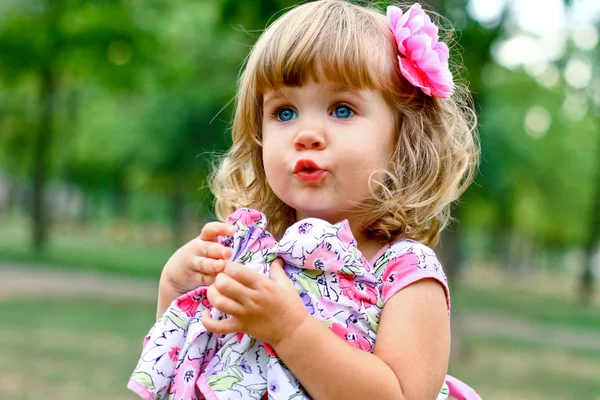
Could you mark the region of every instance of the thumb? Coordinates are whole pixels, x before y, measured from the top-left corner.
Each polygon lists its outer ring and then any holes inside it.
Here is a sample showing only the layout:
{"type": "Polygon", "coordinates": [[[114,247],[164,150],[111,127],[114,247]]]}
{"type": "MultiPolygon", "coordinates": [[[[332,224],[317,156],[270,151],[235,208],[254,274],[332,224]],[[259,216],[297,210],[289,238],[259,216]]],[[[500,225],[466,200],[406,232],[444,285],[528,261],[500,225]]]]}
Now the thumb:
{"type": "Polygon", "coordinates": [[[278,258],[271,263],[270,272],[270,278],[277,283],[281,285],[285,285],[291,283],[290,279],[287,276],[283,268],[284,264],[283,259],[278,258]]]}

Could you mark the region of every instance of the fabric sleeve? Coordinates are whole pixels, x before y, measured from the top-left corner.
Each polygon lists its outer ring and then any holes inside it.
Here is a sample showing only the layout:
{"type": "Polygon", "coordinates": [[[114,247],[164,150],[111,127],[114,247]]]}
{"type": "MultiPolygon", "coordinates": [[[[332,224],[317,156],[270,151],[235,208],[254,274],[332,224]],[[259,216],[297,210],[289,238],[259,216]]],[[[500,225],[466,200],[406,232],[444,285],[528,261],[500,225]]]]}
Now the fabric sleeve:
{"type": "Polygon", "coordinates": [[[385,267],[382,277],[381,293],[381,297],[384,304],[394,295],[401,290],[411,284],[423,279],[433,279],[437,281],[441,284],[445,291],[448,310],[450,310],[450,295],[446,276],[433,250],[426,246],[418,242],[412,241],[405,241],[400,244],[395,245],[390,248],[392,253],[389,261],[385,267]]]}

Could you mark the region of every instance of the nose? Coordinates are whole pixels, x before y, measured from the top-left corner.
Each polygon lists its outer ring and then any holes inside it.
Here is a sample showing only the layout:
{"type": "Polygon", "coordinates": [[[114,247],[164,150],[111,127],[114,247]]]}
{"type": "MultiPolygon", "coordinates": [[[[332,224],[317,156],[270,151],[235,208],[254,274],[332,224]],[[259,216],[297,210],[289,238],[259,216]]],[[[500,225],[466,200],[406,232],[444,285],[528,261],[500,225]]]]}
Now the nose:
{"type": "Polygon", "coordinates": [[[326,148],[326,143],[325,138],[321,130],[313,127],[314,128],[303,128],[299,131],[294,139],[294,145],[295,149],[299,151],[306,150],[322,150],[326,148]]]}

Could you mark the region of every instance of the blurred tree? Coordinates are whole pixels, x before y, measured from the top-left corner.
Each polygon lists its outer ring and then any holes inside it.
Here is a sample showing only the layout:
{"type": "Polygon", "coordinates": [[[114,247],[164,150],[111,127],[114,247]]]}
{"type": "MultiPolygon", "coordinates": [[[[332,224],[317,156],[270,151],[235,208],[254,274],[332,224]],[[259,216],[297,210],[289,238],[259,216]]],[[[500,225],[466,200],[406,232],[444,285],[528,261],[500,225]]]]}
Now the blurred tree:
{"type": "Polygon", "coordinates": [[[59,101],[78,79],[86,78],[121,87],[127,86],[135,82],[135,68],[128,68],[134,64],[131,60],[134,54],[139,58],[144,40],[148,38],[147,33],[137,28],[133,22],[135,11],[123,0],[107,0],[100,2],[90,2],[82,0],[34,0],[23,2],[13,0],[4,2],[2,17],[0,21],[0,65],[3,71],[2,78],[15,86],[33,81],[37,83],[39,115],[33,137],[31,178],[32,182],[32,230],[33,246],[36,251],[42,251],[47,238],[48,220],[45,210],[45,188],[52,164],[50,156],[59,116],[63,106],[59,101]]]}
{"type": "MultiPolygon", "coordinates": [[[[453,209],[453,216],[459,222],[443,233],[441,247],[445,268],[454,291],[460,281],[459,272],[464,261],[466,227],[489,231],[493,237],[489,242],[494,246],[501,265],[506,269],[529,268],[537,263],[533,258],[537,249],[545,245],[554,247],[586,244],[587,262],[582,275],[582,289],[591,287],[591,259],[598,234],[600,216],[586,213],[592,204],[600,204],[600,188],[594,200],[591,192],[593,150],[594,125],[589,116],[574,122],[565,110],[565,93],[577,97],[562,82],[550,88],[544,87],[531,73],[520,70],[510,71],[498,66],[492,58],[491,48],[505,37],[510,7],[506,7],[496,25],[484,27],[466,13],[467,2],[459,0],[426,1],[433,8],[449,18],[460,30],[459,44],[464,51],[461,55],[468,74],[468,80],[478,114],[483,157],[476,183],[470,187],[453,209]],[[479,221],[483,204],[490,204],[493,217],[479,221]],[[591,219],[591,227],[587,241],[585,228],[591,219]],[[516,258],[514,250],[520,251],[516,258]],[[546,122],[548,127],[540,129],[546,122]]],[[[462,71],[456,71],[454,76],[463,77],[462,71]]],[[[600,214],[599,206],[591,208],[600,214]]],[[[453,341],[460,346],[461,340],[453,341]]],[[[565,60],[571,55],[567,51],[565,60]]]]}
{"type": "Polygon", "coordinates": [[[140,122],[137,130],[143,133],[146,143],[136,150],[136,167],[147,175],[148,186],[171,199],[171,223],[173,244],[178,247],[182,243],[188,204],[194,204],[202,217],[211,208],[207,188],[207,181],[215,153],[221,153],[227,146],[225,133],[227,126],[219,116],[228,106],[234,96],[238,64],[245,56],[246,47],[240,46],[240,34],[221,20],[222,1],[209,2],[183,1],[178,6],[163,10],[160,17],[163,23],[155,28],[160,41],[161,56],[147,83],[144,99],[138,99],[140,104],[140,122]],[[202,194],[198,196],[199,188],[202,194]]]}
{"type": "Polygon", "coordinates": [[[592,184],[594,188],[591,204],[592,204],[588,221],[588,231],[584,249],[585,253],[583,266],[580,281],[580,300],[583,305],[588,306],[590,305],[594,295],[594,257],[598,248],[598,243],[600,236],[600,116],[600,112],[596,108],[595,113],[597,140],[597,145],[596,168],[592,184]]]}
{"type": "Polygon", "coordinates": [[[23,107],[22,104],[27,104],[27,95],[26,91],[17,91],[4,88],[6,89],[1,91],[0,106],[0,161],[6,184],[6,200],[3,211],[7,215],[11,214],[21,195],[22,178],[25,171],[29,169],[29,164],[25,156],[26,150],[32,146],[32,138],[28,134],[34,127],[32,122],[36,118],[31,111],[31,107],[23,107]],[[18,99],[19,106],[16,105],[14,99],[18,99]]]}
{"type": "MultiPolygon", "coordinates": [[[[591,204],[588,222],[588,230],[584,245],[584,261],[580,278],[580,301],[583,305],[588,306],[592,303],[595,290],[594,261],[600,239],[600,97],[597,92],[600,87],[600,73],[597,62],[592,65],[592,86],[587,88],[587,100],[591,107],[592,128],[595,133],[596,147],[595,163],[594,170],[591,181],[592,188],[591,204]]],[[[598,60],[600,56],[600,47],[596,46],[590,53],[592,59],[598,60]]],[[[600,31],[600,20],[596,25],[596,32],[600,31]]]]}
{"type": "Polygon", "coordinates": [[[548,258],[551,264],[558,260],[544,256],[568,247],[585,248],[585,260],[581,275],[580,296],[583,302],[590,299],[593,286],[592,271],[592,257],[598,237],[598,207],[600,190],[593,191],[598,184],[597,161],[597,120],[586,110],[598,108],[593,103],[593,88],[572,87],[568,80],[560,80],[560,72],[565,72],[573,56],[580,56],[581,50],[568,48],[559,60],[542,67],[541,72],[534,72],[531,68],[508,70],[493,64],[485,71],[486,80],[484,90],[489,101],[482,117],[482,142],[485,161],[481,167],[484,185],[482,193],[489,202],[498,204],[496,226],[503,226],[501,240],[495,240],[505,257],[501,265],[512,270],[541,266],[548,258]],[[555,74],[557,78],[547,79],[555,74]]]}
{"type": "Polygon", "coordinates": [[[150,171],[154,188],[163,191],[171,197],[171,222],[174,244],[181,244],[184,225],[186,198],[196,196],[199,188],[203,194],[202,201],[195,202],[204,214],[208,213],[210,196],[207,183],[215,156],[223,152],[230,144],[225,133],[228,128],[235,93],[238,70],[255,40],[249,33],[263,28],[276,11],[294,3],[290,1],[239,2],[228,0],[210,2],[186,1],[162,13],[161,18],[165,21],[160,32],[164,62],[159,65],[157,78],[152,86],[150,100],[144,105],[143,132],[150,132],[153,143],[147,145],[141,153],[140,160],[143,169],[150,171]]]}

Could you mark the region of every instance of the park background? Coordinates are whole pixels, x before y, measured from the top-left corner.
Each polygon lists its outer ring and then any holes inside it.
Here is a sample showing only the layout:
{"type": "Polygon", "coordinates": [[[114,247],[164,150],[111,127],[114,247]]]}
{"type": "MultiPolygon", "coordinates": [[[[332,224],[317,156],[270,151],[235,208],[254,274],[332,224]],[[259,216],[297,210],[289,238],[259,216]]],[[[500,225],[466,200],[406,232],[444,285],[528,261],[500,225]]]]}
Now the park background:
{"type": "MultiPolygon", "coordinates": [[[[229,127],[238,72],[252,43],[280,10],[296,2],[283,0],[0,0],[0,397],[16,399],[133,399],[124,387],[140,353],[142,339],[155,318],[155,291],[161,268],[174,250],[197,235],[204,223],[214,218],[207,182],[213,160],[230,144],[229,127]]],[[[430,0],[426,3],[458,27],[450,56],[464,61],[466,70],[456,71],[459,78],[470,83],[479,117],[482,157],[477,179],[453,210],[460,222],[444,233],[439,251],[450,279],[453,293],[453,351],[450,372],[475,387],[485,399],[600,399],[600,298],[595,288],[600,271],[600,86],[599,51],[600,4],[595,0],[430,0]]]]}

